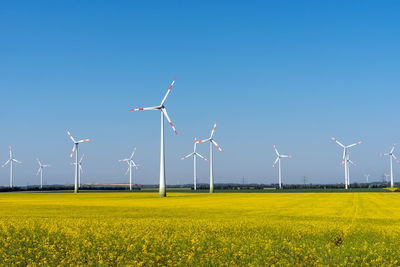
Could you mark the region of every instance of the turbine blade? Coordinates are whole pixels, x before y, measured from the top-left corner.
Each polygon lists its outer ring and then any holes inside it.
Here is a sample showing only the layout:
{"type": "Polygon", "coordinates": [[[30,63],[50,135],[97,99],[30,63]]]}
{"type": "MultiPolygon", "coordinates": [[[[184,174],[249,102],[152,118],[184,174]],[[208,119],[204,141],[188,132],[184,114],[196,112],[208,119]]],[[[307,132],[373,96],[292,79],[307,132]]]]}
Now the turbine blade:
{"type": "Polygon", "coordinates": [[[392,154],[395,148],[396,144],[397,143],[393,144],[393,146],[390,152],[390,154],[392,154]]]}
{"type": "Polygon", "coordinates": [[[129,109],[129,111],[136,111],[151,110],[157,110],[161,108],[158,106],[154,106],[154,107],[138,108],[133,109],[129,109]]]}
{"type": "Polygon", "coordinates": [[[138,170],[138,166],[140,165],[135,164],[135,162],[133,160],[132,163],[136,170],[138,170]]]}
{"type": "Polygon", "coordinates": [[[201,158],[206,161],[208,161],[207,158],[204,157],[200,154],[196,152],[195,154],[201,158]]]}
{"type": "Polygon", "coordinates": [[[169,117],[165,108],[163,108],[161,109],[168,121],[176,135],[178,135],[178,134],[174,126],[169,117]]]}
{"type": "Polygon", "coordinates": [[[1,167],[3,168],[4,167],[11,161],[9,160],[7,160],[1,167]]]}
{"type": "Polygon", "coordinates": [[[76,143],[81,143],[91,141],[91,139],[83,139],[85,140],[81,140],[76,143]]]}
{"type": "Polygon", "coordinates": [[[353,161],[349,160],[349,161],[353,166],[357,166],[353,161]]]}
{"type": "Polygon", "coordinates": [[[211,140],[209,139],[206,139],[202,140],[196,141],[196,143],[203,143],[211,140]]]}
{"type": "Polygon", "coordinates": [[[72,151],[70,155],[70,159],[72,159],[72,157],[76,149],[76,145],[74,145],[72,151]]]}
{"type": "Polygon", "coordinates": [[[343,153],[342,162],[341,160],[341,165],[343,165],[345,160],[346,153],[346,149],[344,149],[343,153]]]}
{"type": "Polygon", "coordinates": [[[68,130],[67,129],[67,133],[72,141],[75,143],[76,143],[75,139],[74,139],[68,130]]]}
{"type": "Polygon", "coordinates": [[[279,157],[280,155],[275,145],[273,145],[276,155],[279,157]]]}
{"type": "Polygon", "coordinates": [[[38,158],[36,159],[39,165],[42,166],[42,165],[39,159],[38,158]]]}
{"type": "Polygon", "coordinates": [[[163,105],[166,100],[166,99],[170,92],[173,86],[176,79],[176,77],[175,77],[170,86],[167,92],[162,101],[160,106],[164,106],[163,105]]]}
{"type": "Polygon", "coordinates": [[[279,155],[274,162],[272,166],[272,168],[274,168],[279,159],[279,155]]]}
{"type": "Polygon", "coordinates": [[[379,154],[379,156],[388,156],[390,154],[388,153],[382,153],[384,154],[379,154]]]}
{"type": "Polygon", "coordinates": [[[344,148],[346,147],[336,139],[333,137],[331,137],[331,139],[344,148]]]}
{"type": "Polygon", "coordinates": [[[83,169],[80,163],[79,165],[79,171],[83,173],[83,169]]]}
{"type": "Polygon", "coordinates": [[[290,155],[280,155],[281,158],[292,158],[292,156],[290,155]]]}
{"type": "Polygon", "coordinates": [[[125,162],[130,160],[128,159],[122,159],[117,161],[121,162],[125,162]]]}
{"type": "Polygon", "coordinates": [[[9,152],[10,160],[12,157],[12,149],[10,144],[9,146],[9,152]]]}
{"type": "Polygon", "coordinates": [[[41,170],[41,168],[39,168],[36,174],[36,176],[39,175],[39,174],[41,170]]]}
{"type": "Polygon", "coordinates": [[[130,167],[131,168],[130,165],[125,173],[125,175],[127,175],[129,171],[130,167]]]}
{"type": "Polygon", "coordinates": [[[220,152],[223,152],[220,146],[213,140],[210,141],[218,148],[220,152]]]}
{"type": "Polygon", "coordinates": [[[13,161],[17,163],[22,164],[22,162],[17,160],[18,159],[12,159],[13,161]]]}
{"type": "Polygon", "coordinates": [[[195,153],[193,152],[181,158],[181,160],[183,160],[193,155],[195,153]]]}
{"type": "Polygon", "coordinates": [[[83,159],[85,154],[82,154],[82,155],[79,161],[79,163],[80,165],[83,159]]]}
{"type": "Polygon", "coordinates": [[[135,147],[129,159],[132,159],[135,153],[136,149],[136,147],[135,147]]]}
{"type": "Polygon", "coordinates": [[[212,138],[215,131],[216,125],[217,127],[217,123],[216,121],[213,127],[211,132],[210,139],[212,138]]]}
{"type": "Polygon", "coordinates": [[[397,157],[393,154],[392,153],[392,157],[396,160],[396,162],[400,164],[400,162],[397,157]]]}
{"type": "Polygon", "coordinates": [[[348,148],[353,147],[357,145],[362,143],[362,141],[358,141],[360,142],[357,142],[346,147],[348,148]]]}

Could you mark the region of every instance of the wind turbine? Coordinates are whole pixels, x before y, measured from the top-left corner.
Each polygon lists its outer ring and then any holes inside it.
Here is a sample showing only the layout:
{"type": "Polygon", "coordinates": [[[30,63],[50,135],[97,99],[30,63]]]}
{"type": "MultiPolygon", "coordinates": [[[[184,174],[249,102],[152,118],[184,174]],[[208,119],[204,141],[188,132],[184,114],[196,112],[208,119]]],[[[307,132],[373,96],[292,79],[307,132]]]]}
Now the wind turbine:
{"type": "Polygon", "coordinates": [[[135,147],[130,157],[128,158],[119,160],[119,162],[127,162],[127,163],[129,166],[126,172],[126,175],[129,171],[130,181],[130,191],[132,191],[132,166],[134,166],[137,171],[139,165],[136,165],[134,161],[132,159],[135,153],[136,149],[135,147]]]}
{"type": "Polygon", "coordinates": [[[385,183],[387,184],[388,182],[388,178],[390,175],[385,173],[384,175],[385,179],[385,183]]]}
{"type": "Polygon", "coordinates": [[[161,138],[160,159],[160,173],[159,192],[159,196],[162,197],[166,197],[166,187],[165,166],[165,160],[164,139],[164,116],[166,117],[168,121],[176,135],[178,134],[168,115],[165,107],[164,104],[167,98],[176,79],[176,77],[175,77],[168,90],[166,94],[162,100],[160,105],[158,106],[144,108],[130,109],[130,111],[154,110],[160,110],[161,112],[161,138]]]}
{"type": "Polygon", "coordinates": [[[76,149],[75,158],[75,176],[74,189],[74,193],[78,193],[78,179],[80,179],[79,165],[78,158],[78,146],[81,142],[82,143],[92,140],[90,139],[84,139],[79,141],[75,141],[75,140],[72,136],[68,130],[67,129],[67,133],[74,144],[72,151],[70,155],[70,159],[72,159],[72,157],[76,149]]]}
{"type": "Polygon", "coordinates": [[[21,164],[23,163],[19,161],[14,158],[13,157],[11,145],[9,147],[9,154],[10,158],[2,165],[2,168],[6,166],[8,164],[10,164],[10,188],[14,187],[13,186],[13,162],[15,162],[21,164]]]}
{"type": "Polygon", "coordinates": [[[215,141],[213,138],[213,137],[217,123],[216,121],[212,129],[210,137],[207,139],[206,139],[194,142],[197,143],[209,142],[210,144],[210,193],[213,193],[214,191],[214,186],[213,169],[213,145],[217,147],[219,150],[219,151],[223,153],[222,149],[221,148],[215,141]]]}
{"type": "Polygon", "coordinates": [[[39,168],[36,174],[36,176],[39,175],[40,172],[40,187],[42,190],[43,184],[43,169],[47,167],[50,167],[50,165],[43,165],[38,158],[36,159],[39,165],[39,168]]]}
{"type": "Polygon", "coordinates": [[[369,180],[370,174],[364,174],[364,175],[366,178],[366,183],[369,183],[369,180]]]}
{"type": "Polygon", "coordinates": [[[348,188],[350,184],[349,165],[351,164],[356,165],[350,160],[349,155],[349,148],[350,148],[362,143],[362,141],[357,142],[353,144],[346,146],[333,137],[331,137],[331,139],[343,148],[343,155],[341,163],[342,167],[344,163],[345,175],[345,189],[349,189],[348,188]]]}
{"type": "Polygon", "coordinates": [[[194,190],[197,190],[197,169],[196,162],[197,156],[198,156],[203,159],[203,160],[208,161],[207,159],[198,153],[196,152],[197,140],[195,136],[194,143],[194,148],[193,152],[189,154],[182,158],[180,159],[183,160],[191,156],[193,156],[194,175],[194,190]]]}
{"type": "Polygon", "coordinates": [[[283,155],[279,154],[279,153],[275,145],[273,145],[275,152],[277,156],[277,157],[275,161],[272,166],[272,168],[274,168],[276,164],[277,163],[278,163],[279,171],[279,189],[283,188],[282,187],[281,169],[281,158],[292,158],[292,156],[290,155],[283,155]]]}
{"type": "MultiPolygon", "coordinates": [[[[81,186],[81,173],[83,172],[82,163],[84,156],[84,155],[83,153],[78,163],[79,168],[78,183],[78,188],[82,187],[81,186]]],[[[71,163],[72,166],[75,166],[76,163],[71,163]]]]}
{"type": "Polygon", "coordinates": [[[394,186],[393,168],[393,159],[392,161],[393,157],[399,164],[399,161],[395,155],[393,153],[396,145],[395,143],[389,153],[380,154],[380,156],[389,156],[390,160],[390,172],[391,184],[391,188],[395,187],[394,186]]]}

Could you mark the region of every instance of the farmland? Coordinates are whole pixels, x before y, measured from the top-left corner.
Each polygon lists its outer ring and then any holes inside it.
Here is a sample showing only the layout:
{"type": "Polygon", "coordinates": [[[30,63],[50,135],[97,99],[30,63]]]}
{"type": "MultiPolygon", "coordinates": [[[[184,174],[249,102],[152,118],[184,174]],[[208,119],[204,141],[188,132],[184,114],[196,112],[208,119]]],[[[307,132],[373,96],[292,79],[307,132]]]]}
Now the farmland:
{"type": "Polygon", "coordinates": [[[0,262],[5,264],[34,265],[44,264],[51,265],[93,265],[97,264],[114,265],[229,265],[319,265],[323,264],[386,265],[398,265],[400,261],[400,194],[389,192],[307,193],[172,193],[166,198],[158,198],[158,193],[64,193],[0,193],[0,262]]]}

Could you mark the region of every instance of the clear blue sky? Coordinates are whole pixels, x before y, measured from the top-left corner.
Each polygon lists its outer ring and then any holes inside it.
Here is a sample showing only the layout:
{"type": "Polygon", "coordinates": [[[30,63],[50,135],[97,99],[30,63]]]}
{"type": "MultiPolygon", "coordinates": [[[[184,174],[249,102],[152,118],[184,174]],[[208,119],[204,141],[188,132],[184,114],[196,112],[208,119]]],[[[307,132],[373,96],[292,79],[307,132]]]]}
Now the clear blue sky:
{"type": "MultiPolygon", "coordinates": [[[[237,1],[189,3],[185,1],[73,1],[1,1],[0,6],[0,113],[2,125],[0,133],[0,158],[2,162],[8,159],[8,145],[12,143],[16,159],[23,161],[23,165],[15,167],[15,184],[38,184],[36,157],[53,166],[45,172],[46,183],[73,183],[73,171],[68,157],[73,145],[66,133],[67,128],[77,138],[92,138],[93,142],[82,144],[81,149],[87,156],[84,165],[83,182],[124,182],[129,180],[124,174],[126,166],[116,160],[129,156],[133,147],[137,147],[136,161],[142,168],[134,173],[135,182],[150,184],[158,183],[159,167],[159,111],[129,112],[129,108],[158,105],[175,75],[178,79],[166,103],[167,110],[179,133],[176,137],[170,128],[165,128],[167,176],[167,184],[192,182],[192,160],[180,161],[180,157],[192,151],[193,137],[208,138],[213,122],[218,120],[215,138],[224,150],[224,154],[215,152],[215,182],[241,182],[244,175],[246,182],[268,183],[276,182],[277,170],[271,168],[274,159],[273,144],[283,153],[291,153],[295,158],[283,161],[283,183],[301,183],[304,174],[314,183],[330,183],[343,182],[343,169],[339,166],[342,150],[329,139],[332,135],[347,144],[360,140],[366,142],[351,151],[351,158],[359,165],[351,170],[351,181],[362,181],[364,173],[371,173],[373,181],[388,170],[388,159],[378,158],[378,153],[387,152],[395,141],[400,142],[399,110],[400,88],[400,1],[263,1],[248,3],[237,1]]],[[[208,164],[199,161],[199,182],[208,182],[208,164]]],[[[0,169],[0,185],[8,185],[8,169],[0,169]]],[[[208,158],[208,145],[199,145],[199,152],[208,158]]],[[[400,165],[395,165],[396,180],[400,181],[400,165]]]]}

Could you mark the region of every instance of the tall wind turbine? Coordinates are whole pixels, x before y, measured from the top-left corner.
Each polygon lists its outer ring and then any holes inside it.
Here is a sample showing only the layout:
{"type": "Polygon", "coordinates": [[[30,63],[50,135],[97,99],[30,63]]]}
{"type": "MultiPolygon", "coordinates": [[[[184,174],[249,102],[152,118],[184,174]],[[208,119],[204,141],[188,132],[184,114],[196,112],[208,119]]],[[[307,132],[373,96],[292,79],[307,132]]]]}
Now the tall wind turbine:
{"type": "Polygon", "coordinates": [[[47,164],[43,165],[38,158],[36,159],[39,165],[39,168],[36,174],[36,176],[39,175],[40,172],[40,187],[42,190],[43,184],[43,169],[47,167],[49,167],[51,166],[47,164]]]}
{"type": "Polygon", "coordinates": [[[81,142],[82,143],[92,140],[90,139],[84,139],[79,141],[75,141],[75,140],[72,136],[68,130],[67,129],[67,133],[74,144],[72,151],[70,155],[70,159],[72,159],[72,157],[75,151],[76,151],[75,156],[75,174],[74,189],[74,193],[78,193],[78,181],[80,174],[79,170],[78,153],[78,146],[81,142]]]}
{"type": "Polygon", "coordinates": [[[213,138],[213,137],[217,123],[216,121],[212,129],[210,137],[207,139],[196,141],[196,143],[210,142],[210,193],[213,193],[214,191],[214,185],[213,168],[213,145],[217,147],[221,153],[222,152],[223,152],[221,148],[215,141],[213,138]]]}
{"type": "MultiPolygon", "coordinates": [[[[78,179],[78,188],[82,187],[81,186],[81,175],[83,171],[82,165],[83,157],[84,159],[84,155],[83,153],[78,163],[79,168],[78,179]]],[[[75,163],[71,163],[72,166],[74,166],[77,164],[75,163]]]]}
{"type": "Polygon", "coordinates": [[[369,183],[369,180],[370,174],[364,174],[364,175],[366,179],[366,183],[369,183]]]}
{"type": "Polygon", "coordinates": [[[197,190],[197,169],[196,162],[197,156],[198,156],[204,160],[207,161],[207,159],[198,153],[196,152],[197,140],[195,136],[194,143],[194,148],[193,152],[189,154],[182,158],[180,159],[183,160],[191,156],[193,156],[194,175],[194,190],[197,190]]]}
{"type": "Polygon", "coordinates": [[[362,141],[357,142],[353,144],[346,146],[333,137],[331,137],[331,139],[343,148],[343,155],[341,163],[342,167],[344,164],[345,174],[345,189],[349,189],[348,188],[350,184],[349,165],[351,164],[356,165],[350,160],[349,155],[349,148],[350,148],[362,143],[362,141]]]}
{"type": "Polygon", "coordinates": [[[13,186],[13,162],[15,162],[21,164],[23,163],[17,160],[13,157],[11,145],[9,147],[9,154],[10,158],[1,166],[2,168],[6,166],[8,164],[10,164],[10,188],[14,187],[13,186]]]}
{"type": "Polygon", "coordinates": [[[130,181],[129,179],[130,187],[130,191],[132,191],[132,165],[137,170],[139,165],[135,164],[135,163],[132,159],[135,153],[136,149],[135,147],[130,157],[128,158],[119,160],[119,162],[127,162],[128,166],[129,166],[126,172],[126,175],[129,171],[130,181]]]}
{"type": "Polygon", "coordinates": [[[399,161],[395,155],[393,153],[396,145],[395,143],[389,153],[380,154],[380,156],[389,156],[390,160],[390,168],[391,188],[395,187],[394,186],[393,168],[393,162],[392,162],[394,158],[399,164],[399,161]]]}
{"type": "Polygon", "coordinates": [[[130,109],[130,111],[154,110],[160,110],[161,112],[161,138],[160,159],[160,173],[159,192],[159,196],[162,197],[166,197],[166,187],[165,166],[165,160],[164,139],[164,116],[166,117],[168,121],[176,135],[178,134],[168,115],[165,107],[164,104],[173,86],[176,79],[176,77],[175,77],[168,90],[166,94],[162,100],[160,105],[152,107],[144,108],[130,109]]]}
{"type": "Polygon", "coordinates": [[[292,158],[292,156],[290,155],[281,155],[278,151],[275,145],[273,145],[275,152],[277,156],[277,157],[272,167],[275,167],[276,163],[278,163],[279,173],[279,186],[280,190],[282,188],[282,184],[281,169],[281,158],[292,158]]]}

